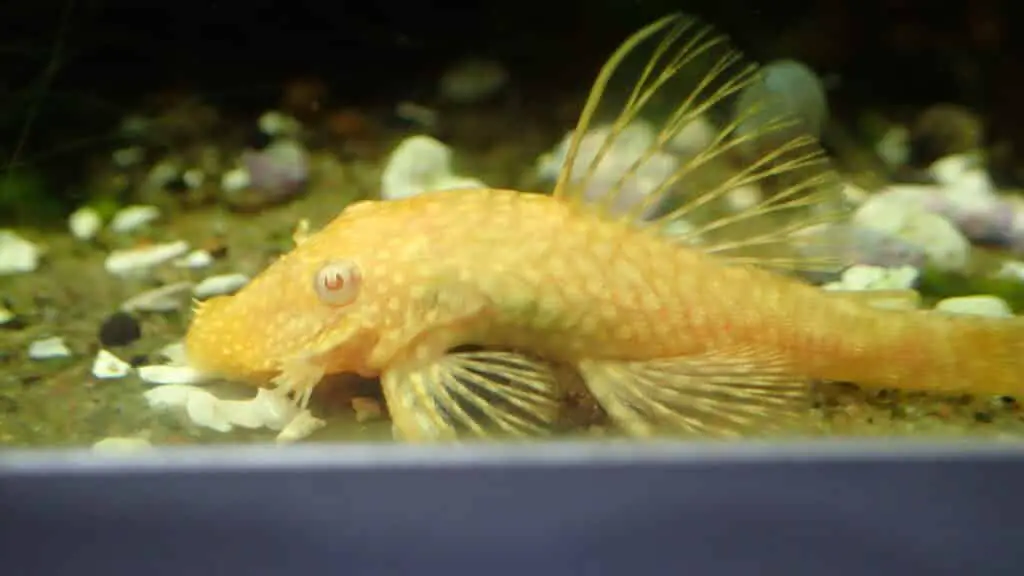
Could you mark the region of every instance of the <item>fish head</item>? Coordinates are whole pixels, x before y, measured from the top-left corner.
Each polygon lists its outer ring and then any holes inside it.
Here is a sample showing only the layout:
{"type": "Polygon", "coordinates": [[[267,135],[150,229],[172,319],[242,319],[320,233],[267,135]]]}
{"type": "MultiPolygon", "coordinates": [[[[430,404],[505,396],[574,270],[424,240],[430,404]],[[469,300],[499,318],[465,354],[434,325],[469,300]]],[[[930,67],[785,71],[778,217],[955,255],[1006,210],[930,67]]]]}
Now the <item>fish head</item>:
{"type": "Polygon", "coordinates": [[[392,305],[402,284],[401,274],[392,273],[410,268],[402,252],[390,249],[386,239],[410,239],[409,224],[416,220],[410,201],[364,202],[351,205],[329,225],[302,241],[292,251],[279,258],[234,295],[210,298],[198,305],[184,342],[189,365],[204,374],[237,380],[264,380],[293,359],[314,358],[329,373],[350,372],[372,377],[367,361],[381,335],[401,321],[401,310],[392,305]]]}

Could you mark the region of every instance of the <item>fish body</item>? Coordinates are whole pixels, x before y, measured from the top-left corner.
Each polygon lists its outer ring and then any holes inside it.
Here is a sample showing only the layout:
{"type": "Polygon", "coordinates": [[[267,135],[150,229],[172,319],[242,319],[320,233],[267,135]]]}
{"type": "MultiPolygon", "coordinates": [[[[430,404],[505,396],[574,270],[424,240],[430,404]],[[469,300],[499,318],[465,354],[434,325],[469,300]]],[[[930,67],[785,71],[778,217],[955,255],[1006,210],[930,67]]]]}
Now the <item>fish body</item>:
{"type": "MultiPolygon", "coordinates": [[[[875,304],[888,298],[915,305],[917,295],[900,293],[854,294],[824,291],[787,272],[815,269],[821,263],[794,247],[817,230],[844,213],[827,201],[839,193],[813,139],[796,139],[650,220],[648,209],[670,198],[673,179],[629,212],[617,200],[632,172],[597,198],[588,195],[588,174],[564,168],[553,195],[494,189],[440,191],[406,199],[355,203],[313,235],[298,237],[296,248],[273,263],[240,292],[200,303],[185,341],[189,363],[201,373],[274,386],[304,404],[323,375],[344,372],[379,377],[398,436],[411,441],[495,435],[534,436],[551,432],[560,420],[567,386],[565,369],[575,374],[612,420],[629,434],[696,433],[728,436],[784,426],[808,410],[813,380],[836,380],[896,388],[1009,394],[1019,391],[1024,362],[1024,325],[1021,321],[955,317],[909,309],[893,310],[875,304]],[[734,188],[753,182],[776,186],[765,201],[738,214],[700,212],[734,188]],[[692,224],[682,236],[669,230],[684,217],[692,224]]],[[[624,44],[598,78],[566,160],[569,167],[612,69],[640,42],[666,30],[665,48],[697,31],[661,75],[649,64],[641,80],[671,80],[685,56],[718,47],[721,39],[690,21],[668,18],[644,29],[624,44]]],[[[722,73],[737,61],[731,51],[711,63],[723,86],[704,98],[722,102],[757,78],[722,73]]],[[[663,122],[665,133],[635,165],[639,167],[691,119],[682,105],[663,122]]],[[[734,130],[746,117],[722,128],[730,136],[709,149],[720,154],[759,135],[734,130]]],[[[611,134],[622,133],[646,92],[639,90],[611,126],[611,134]]],[[[716,155],[707,152],[683,164],[675,177],[716,155]]]]}

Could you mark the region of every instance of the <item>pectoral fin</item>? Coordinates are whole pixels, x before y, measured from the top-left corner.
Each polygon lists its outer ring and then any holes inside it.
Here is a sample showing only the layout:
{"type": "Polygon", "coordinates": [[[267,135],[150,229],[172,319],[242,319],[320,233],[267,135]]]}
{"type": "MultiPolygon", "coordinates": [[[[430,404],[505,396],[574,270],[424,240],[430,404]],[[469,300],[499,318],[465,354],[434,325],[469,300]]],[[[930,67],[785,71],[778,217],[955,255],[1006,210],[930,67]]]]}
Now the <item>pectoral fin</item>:
{"type": "Polygon", "coordinates": [[[450,352],[433,361],[407,369],[400,366],[383,372],[382,379],[384,393],[397,434],[402,440],[415,441],[455,440],[462,437],[535,436],[549,433],[559,418],[562,402],[555,373],[549,364],[511,352],[491,351],[450,352]]]}
{"type": "Polygon", "coordinates": [[[585,361],[578,366],[588,388],[616,424],[632,436],[647,436],[689,434],[730,437],[773,430],[786,426],[810,408],[810,390],[807,383],[789,373],[782,359],[768,357],[749,351],[732,352],[635,362],[607,361],[585,361]]]}

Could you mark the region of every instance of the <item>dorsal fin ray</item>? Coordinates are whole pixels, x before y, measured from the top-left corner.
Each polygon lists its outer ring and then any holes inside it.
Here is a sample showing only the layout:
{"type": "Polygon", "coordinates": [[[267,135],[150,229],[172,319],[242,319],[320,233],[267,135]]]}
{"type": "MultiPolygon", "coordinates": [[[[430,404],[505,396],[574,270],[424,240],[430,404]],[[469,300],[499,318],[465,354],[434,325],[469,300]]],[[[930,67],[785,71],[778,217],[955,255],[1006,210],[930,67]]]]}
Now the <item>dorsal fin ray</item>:
{"type": "Polygon", "coordinates": [[[761,69],[735,48],[728,37],[696,18],[674,13],[645,27],[626,40],[608,60],[597,77],[568,145],[553,194],[567,201],[585,203],[612,217],[628,219],[733,262],[755,264],[790,272],[834,271],[846,265],[852,239],[845,224],[850,213],[841,182],[813,133],[779,101],[780,95],[767,88],[761,69]],[[631,74],[630,64],[640,70],[631,74]]]}

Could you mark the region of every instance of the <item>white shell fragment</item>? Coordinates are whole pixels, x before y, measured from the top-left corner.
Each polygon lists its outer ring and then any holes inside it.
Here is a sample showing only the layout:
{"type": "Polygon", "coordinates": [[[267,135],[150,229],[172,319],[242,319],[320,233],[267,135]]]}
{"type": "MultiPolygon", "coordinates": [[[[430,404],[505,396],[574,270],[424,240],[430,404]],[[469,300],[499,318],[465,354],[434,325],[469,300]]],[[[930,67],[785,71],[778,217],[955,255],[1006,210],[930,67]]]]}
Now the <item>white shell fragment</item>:
{"type": "Polygon", "coordinates": [[[14,321],[17,317],[15,313],[2,304],[0,304],[0,327],[14,321]]]}
{"type": "Polygon", "coordinates": [[[221,187],[224,191],[233,192],[247,188],[251,183],[251,174],[244,168],[235,168],[223,174],[221,180],[221,187]]]}
{"type": "Polygon", "coordinates": [[[972,295],[974,296],[955,297],[942,300],[936,304],[935,310],[956,314],[964,314],[1006,318],[1014,316],[1012,310],[1006,301],[996,296],[990,295],[972,295]]]}
{"type": "Polygon", "coordinates": [[[2,229],[0,233],[0,276],[34,272],[38,267],[42,252],[39,246],[22,237],[12,230],[2,229]]]}
{"type": "Polygon", "coordinates": [[[112,353],[102,348],[97,354],[92,366],[92,372],[93,376],[99,379],[116,379],[125,377],[131,372],[132,366],[112,353]]]}
{"type": "Polygon", "coordinates": [[[485,183],[476,179],[457,175],[452,172],[451,160],[452,152],[445,144],[429,136],[417,135],[405,139],[393,150],[384,168],[381,179],[381,197],[385,200],[392,200],[410,197],[429,192],[445,190],[486,187],[485,183]]]}
{"type": "Polygon", "coordinates": [[[199,249],[193,251],[182,257],[173,261],[174,266],[181,268],[196,269],[207,267],[214,262],[214,257],[206,250],[199,249]]]}
{"type": "Polygon", "coordinates": [[[236,292],[249,282],[250,278],[243,274],[226,274],[206,278],[192,289],[196,298],[203,299],[219,295],[227,295],[236,292]]]}
{"type": "Polygon", "coordinates": [[[288,398],[265,389],[258,390],[254,398],[247,400],[223,400],[199,387],[180,384],[169,384],[151,389],[144,394],[149,406],[156,410],[170,410],[185,414],[197,425],[223,432],[231,431],[235,427],[254,429],[264,428],[281,431],[277,441],[288,442],[303,438],[323,425],[323,421],[315,418],[307,411],[300,411],[288,398]]]}
{"type": "Polygon", "coordinates": [[[153,365],[141,366],[138,370],[140,379],[148,383],[158,385],[171,385],[176,384],[189,385],[202,383],[207,380],[202,373],[190,367],[182,365],[153,365]]]}
{"type": "Polygon", "coordinates": [[[845,270],[839,281],[826,284],[823,288],[827,290],[849,290],[853,291],[870,290],[897,290],[912,289],[918,278],[919,272],[915,267],[905,266],[890,268],[862,265],[855,265],[845,270]]]}
{"type": "Polygon", "coordinates": [[[120,276],[142,273],[149,269],[172,260],[181,256],[189,250],[189,244],[184,240],[124,250],[118,250],[111,253],[106,260],[104,266],[109,273],[120,276]]]}
{"type": "Polygon", "coordinates": [[[315,417],[307,410],[303,410],[297,414],[293,420],[279,433],[276,439],[276,443],[290,443],[304,438],[308,436],[325,425],[324,421],[315,417]]]}
{"type": "Polygon", "coordinates": [[[32,342],[28,349],[28,355],[30,359],[37,360],[41,360],[70,357],[73,354],[60,337],[51,337],[32,342]]]}
{"type": "Polygon", "coordinates": [[[84,241],[90,240],[98,234],[102,227],[102,219],[98,212],[94,209],[89,207],[81,207],[70,215],[68,221],[68,226],[71,233],[76,239],[84,241]]]}
{"type": "Polygon", "coordinates": [[[111,221],[109,227],[111,231],[120,234],[130,233],[138,230],[157,220],[162,215],[158,207],[146,205],[136,205],[123,208],[116,213],[111,221]]]}
{"type": "Polygon", "coordinates": [[[171,312],[181,308],[185,299],[185,296],[189,294],[193,286],[191,282],[183,281],[146,291],[130,298],[121,305],[121,310],[127,312],[171,312]]]}
{"type": "Polygon", "coordinates": [[[151,443],[144,438],[134,437],[106,437],[93,444],[92,449],[94,452],[98,452],[114,454],[120,454],[136,452],[152,448],[151,443]]]}

